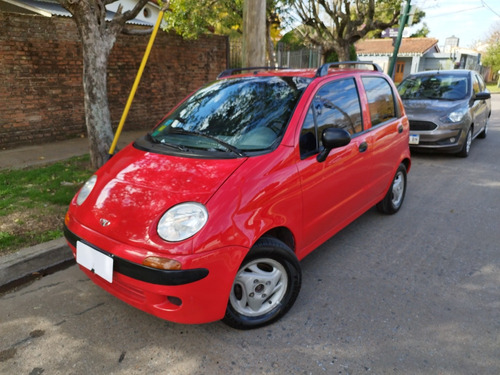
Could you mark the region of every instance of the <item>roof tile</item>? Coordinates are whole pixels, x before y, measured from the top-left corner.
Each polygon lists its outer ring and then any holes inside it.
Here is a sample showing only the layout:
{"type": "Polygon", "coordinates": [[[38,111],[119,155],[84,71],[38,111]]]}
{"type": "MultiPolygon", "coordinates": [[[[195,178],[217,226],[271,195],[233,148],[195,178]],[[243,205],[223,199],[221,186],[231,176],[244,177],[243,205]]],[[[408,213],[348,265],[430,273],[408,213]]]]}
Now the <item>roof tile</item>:
{"type": "MultiPolygon", "coordinates": [[[[365,55],[372,54],[392,54],[394,49],[392,39],[388,38],[383,39],[370,39],[362,40],[355,44],[357,54],[365,55]]],[[[399,54],[425,54],[430,48],[435,48],[438,53],[439,49],[437,45],[438,40],[434,38],[403,38],[399,50],[399,54]]]]}

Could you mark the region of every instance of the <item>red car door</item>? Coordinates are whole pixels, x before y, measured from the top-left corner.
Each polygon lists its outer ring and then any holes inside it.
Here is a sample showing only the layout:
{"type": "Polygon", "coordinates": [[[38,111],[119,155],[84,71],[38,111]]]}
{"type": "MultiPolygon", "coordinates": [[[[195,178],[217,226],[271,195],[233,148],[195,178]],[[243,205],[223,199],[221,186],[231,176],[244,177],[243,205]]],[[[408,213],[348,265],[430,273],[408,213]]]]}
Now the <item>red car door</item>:
{"type": "Polygon", "coordinates": [[[368,118],[365,122],[370,124],[369,132],[371,136],[372,156],[371,176],[372,192],[373,196],[381,195],[385,194],[391,183],[395,172],[404,157],[408,146],[408,137],[409,127],[406,117],[402,116],[402,112],[398,101],[395,94],[396,90],[385,77],[371,76],[362,76],[361,79],[366,95],[367,110],[365,112],[368,118]],[[406,136],[401,135],[406,132],[406,136]]]}
{"type": "Polygon", "coordinates": [[[363,122],[357,84],[353,76],[328,82],[318,89],[308,109],[301,128],[297,166],[300,175],[303,198],[303,231],[297,247],[305,254],[298,254],[300,258],[312,250],[365,211],[370,199],[370,193],[365,190],[370,186],[371,150],[371,135],[363,131],[363,122]],[[316,157],[321,147],[321,132],[328,127],[345,128],[352,136],[351,142],[346,146],[331,150],[325,162],[318,162],[316,157]]]}

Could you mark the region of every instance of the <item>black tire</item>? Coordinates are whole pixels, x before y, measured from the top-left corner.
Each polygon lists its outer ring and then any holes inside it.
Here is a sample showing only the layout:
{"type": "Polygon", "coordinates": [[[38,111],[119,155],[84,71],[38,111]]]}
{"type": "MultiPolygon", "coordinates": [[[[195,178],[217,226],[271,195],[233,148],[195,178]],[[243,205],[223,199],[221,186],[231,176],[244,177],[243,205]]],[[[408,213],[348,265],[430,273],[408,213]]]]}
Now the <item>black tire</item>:
{"type": "Polygon", "coordinates": [[[390,187],[387,193],[382,201],[377,204],[377,208],[381,213],[388,214],[394,214],[399,211],[403,203],[406,191],[407,183],[407,172],[406,168],[404,164],[400,164],[396,172],[390,187]]]}
{"type": "Polygon", "coordinates": [[[472,126],[468,131],[463,145],[461,150],[457,153],[457,156],[462,157],[464,158],[469,156],[471,146],[472,142],[472,126]]]}
{"type": "Polygon", "coordinates": [[[487,137],[488,129],[488,121],[487,121],[484,128],[483,129],[480,134],[478,134],[477,138],[483,139],[487,137]]]}
{"type": "Polygon", "coordinates": [[[299,293],[301,286],[301,269],[300,264],[292,250],[284,243],[274,238],[263,238],[257,241],[243,261],[233,283],[223,323],[237,329],[251,329],[267,325],[279,319],[292,307],[299,293]]]}

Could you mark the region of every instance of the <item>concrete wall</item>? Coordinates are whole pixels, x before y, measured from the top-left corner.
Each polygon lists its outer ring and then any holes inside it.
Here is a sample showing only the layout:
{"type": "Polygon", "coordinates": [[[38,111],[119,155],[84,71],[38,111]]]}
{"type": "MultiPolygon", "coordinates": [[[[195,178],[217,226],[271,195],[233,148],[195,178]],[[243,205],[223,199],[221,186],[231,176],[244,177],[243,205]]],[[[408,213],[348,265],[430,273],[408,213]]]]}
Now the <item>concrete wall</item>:
{"type": "MultiPolygon", "coordinates": [[[[32,16],[0,12],[0,149],[13,148],[24,145],[44,143],[80,136],[86,133],[83,104],[82,69],[81,47],[73,20],[69,18],[32,16]]],[[[220,36],[204,36],[196,40],[186,41],[175,35],[159,32],[124,129],[150,129],[170,109],[187,95],[205,83],[214,79],[227,65],[227,38],[220,36]]],[[[108,94],[113,126],[117,126],[150,36],[132,36],[120,35],[109,58],[108,79],[108,94]]]]}

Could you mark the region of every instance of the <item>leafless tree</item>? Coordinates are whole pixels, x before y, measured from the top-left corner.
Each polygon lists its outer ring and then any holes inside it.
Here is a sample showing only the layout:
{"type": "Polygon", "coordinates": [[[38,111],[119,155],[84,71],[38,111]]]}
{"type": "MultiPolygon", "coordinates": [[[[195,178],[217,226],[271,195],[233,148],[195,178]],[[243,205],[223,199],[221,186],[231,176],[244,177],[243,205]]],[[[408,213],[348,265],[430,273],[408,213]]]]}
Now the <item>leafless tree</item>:
{"type": "Polygon", "coordinates": [[[349,61],[349,52],[350,46],[367,35],[370,31],[386,29],[398,23],[402,0],[290,0],[302,22],[306,27],[297,29],[311,44],[322,47],[323,57],[332,52],[336,52],[340,61],[349,61]]]}

